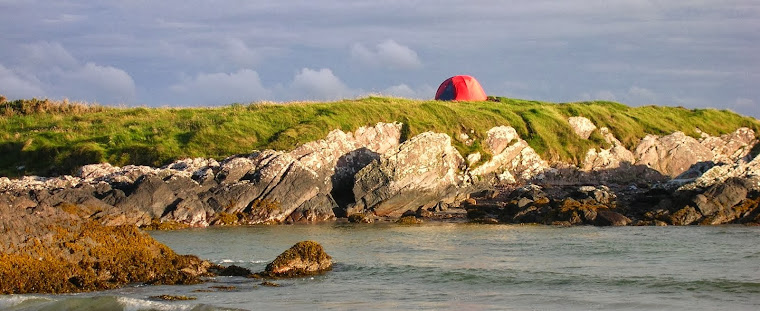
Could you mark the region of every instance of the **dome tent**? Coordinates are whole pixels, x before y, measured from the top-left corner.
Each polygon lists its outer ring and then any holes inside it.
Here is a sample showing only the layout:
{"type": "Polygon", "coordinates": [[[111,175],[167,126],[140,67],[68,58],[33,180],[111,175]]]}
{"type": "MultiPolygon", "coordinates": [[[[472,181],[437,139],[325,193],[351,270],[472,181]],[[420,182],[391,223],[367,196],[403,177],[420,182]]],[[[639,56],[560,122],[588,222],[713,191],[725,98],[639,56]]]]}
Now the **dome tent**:
{"type": "Polygon", "coordinates": [[[435,97],[436,100],[476,101],[483,101],[487,100],[487,97],[478,81],[473,77],[466,75],[458,75],[449,78],[442,82],[437,91],[435,97]]]}

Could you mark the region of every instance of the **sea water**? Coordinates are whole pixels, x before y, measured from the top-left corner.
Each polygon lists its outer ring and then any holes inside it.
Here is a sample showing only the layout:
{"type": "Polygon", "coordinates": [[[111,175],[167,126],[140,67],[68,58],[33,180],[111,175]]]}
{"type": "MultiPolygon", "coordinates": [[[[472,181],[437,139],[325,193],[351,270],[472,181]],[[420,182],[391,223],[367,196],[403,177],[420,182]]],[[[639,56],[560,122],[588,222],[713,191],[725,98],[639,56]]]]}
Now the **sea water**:
{"type": "Polygon", "coordinates": [[[361,225],[332,223],[317,225],[289,225],[156,231],[149,234],[180,253],[193,254],[220,264],[242,266],[258,272],[280,253],[299,241],[312,240],[321,243],[334,260],[334,270],[319,276],[274,281],[282,287],[261,286],[261,280],[238,277],[216,277],[203,284],[184,286],[127,286],[121,289],[92,293],[57,295],[20,295],[0,296],[0,309],[17,310],[362,310],[629,310],[760,310],[760,227],[729,226],[695,227],[569,227],[435,223],[411,226],[388,224],[361,225]],[[149,297],[164,294],[196,297],[191,301],[158,301],[149,297]]]}

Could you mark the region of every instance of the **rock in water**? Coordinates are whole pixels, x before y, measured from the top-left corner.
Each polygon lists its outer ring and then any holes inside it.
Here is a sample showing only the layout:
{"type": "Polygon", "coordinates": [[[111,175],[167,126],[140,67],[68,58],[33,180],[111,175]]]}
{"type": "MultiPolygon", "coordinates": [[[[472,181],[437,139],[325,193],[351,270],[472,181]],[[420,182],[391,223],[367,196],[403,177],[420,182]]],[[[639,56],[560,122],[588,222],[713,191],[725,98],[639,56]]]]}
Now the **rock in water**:
{"type": "Polygon", "coordinates": [[[319,243],[312,241],[303,241],[297,243],[289,249],[282,253],[272,262],[267,265],[264,274],[273,277],[298,277],[323,273],[332,269],[332,258],[327,254],[319,243]]]}

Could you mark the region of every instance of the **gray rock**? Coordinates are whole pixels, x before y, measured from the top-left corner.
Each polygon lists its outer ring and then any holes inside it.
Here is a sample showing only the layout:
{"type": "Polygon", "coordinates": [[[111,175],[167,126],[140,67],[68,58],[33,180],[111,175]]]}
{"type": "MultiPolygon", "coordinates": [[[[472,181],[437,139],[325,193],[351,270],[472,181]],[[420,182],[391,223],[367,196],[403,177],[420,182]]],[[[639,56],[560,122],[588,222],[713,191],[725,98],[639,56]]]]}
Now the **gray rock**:
{"type": "Polygon", "coordinates": [[[570,126],[577,135],[584,139],[588,139],[593,131],[596,130],[596,126],[588,119],[584,117],[577,116],[568,118],[568,123],[569,121],[570,126]]]}
{"type": "Polygon", "coordinates": [[[461,156],[451,145],[451,138],[447,135],[427,132],[417,136],[406,142],[394,150],[385,154],[381,160],[375,161],[357,173],[353,192],[357,202],[355,206],[351,209],[351,213],[372,212],[379,216],[399,217],[407,211],[415,211],[420,208],[429,209],[440,201],[449,202],[455,201],[465,183],[460,173],[465,162],[461,156]]]}
{"type": "Polygon", "coordinates": [[[701,162],[709,161],[713,160],[714,155],[712,151],[698,142],[695,138],[687,136],[682,132],[675,132],[675,133],[661,137],[653,135],[648,135],[641,140],[634,153],[637,160],[636,164],[648,166],[667,176],[675,177],[688,170],[691,166],[701,162]]]}
{"type": "Polygon", "coordinates": [[[106,225],[132,224],[142,226],[150,224],[152,220],[160,218],[168,207],[177,201],[177,198],[169,187],[160,177],[152,175],[144,175],[136,182],[134,191],[128,196],[116,204],[114,209],[106,212],[104,216],[106,225]]]}

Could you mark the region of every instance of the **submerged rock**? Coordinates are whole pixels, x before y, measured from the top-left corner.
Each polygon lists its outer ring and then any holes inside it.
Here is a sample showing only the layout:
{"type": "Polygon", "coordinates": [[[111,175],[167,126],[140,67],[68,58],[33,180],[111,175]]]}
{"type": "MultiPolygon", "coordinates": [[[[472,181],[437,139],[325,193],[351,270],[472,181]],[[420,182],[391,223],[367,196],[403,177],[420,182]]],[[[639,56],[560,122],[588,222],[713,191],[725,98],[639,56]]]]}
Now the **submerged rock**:
{"type": "Polygon", "coordinates": [[[262,274],[269,277],[298,277],[323,273],[332,269],[332,258],[327,254],[319,243],[312,241],[303,241],[297,243],[281,254],[273,261],[266,266],[265,270],[262,274]]]}

